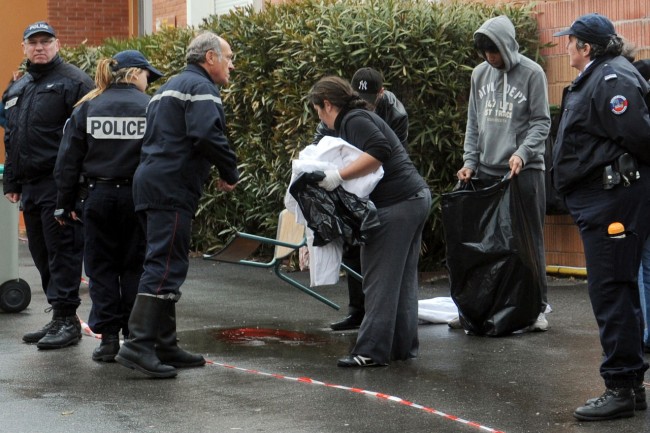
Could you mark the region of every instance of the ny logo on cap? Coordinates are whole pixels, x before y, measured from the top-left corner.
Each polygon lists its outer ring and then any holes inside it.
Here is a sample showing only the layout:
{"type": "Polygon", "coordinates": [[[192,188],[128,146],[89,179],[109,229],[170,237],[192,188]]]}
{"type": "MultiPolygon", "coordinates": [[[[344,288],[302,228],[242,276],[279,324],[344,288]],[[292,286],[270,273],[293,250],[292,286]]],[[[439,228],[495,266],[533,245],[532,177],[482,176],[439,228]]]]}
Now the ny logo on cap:
{"type": "Polygon", "coordinates": [[[365,80],[361,80],[359,83],[358,90],[368,90],[368,82],[365,80]]]}

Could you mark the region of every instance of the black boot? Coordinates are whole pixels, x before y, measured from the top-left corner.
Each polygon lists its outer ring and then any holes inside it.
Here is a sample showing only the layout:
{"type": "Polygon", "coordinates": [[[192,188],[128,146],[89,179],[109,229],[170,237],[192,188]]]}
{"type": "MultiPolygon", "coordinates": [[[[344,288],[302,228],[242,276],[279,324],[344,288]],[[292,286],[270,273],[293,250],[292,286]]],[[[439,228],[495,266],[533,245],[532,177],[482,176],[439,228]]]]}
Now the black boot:
{"type": "Polygon", "coordinates": [[[594,400],[590,403],[576,409],[574,413],[574,417],[583,421],[597,421],[628,417],[634,416],[635,402],[635,398],[633,388],[620,388],[612,389],[608,388],[603,395],[594,400]]]}
{"type": "Polygon", "coordinates": [[[635,410],[638,411],[647,409],[646,392],[645,385],[644,387],[643,382],[641,385],[635,386],[634,390],[635,396],[635,410]]]}
{"type": "Polygon", "coordinates": [[[176,321],[175,302],[167,300],[166,305],[159,324],[159,333],[155,351],[161,362],[168,365],[178,368],[186,368],[203,366],[206,362],[203,356],[188,352],[178,347],[177,342],[176,321]]]}
{"type": "Polygon", "coordinates": [[[45,336],[38,341],[37,345],[38,349],[44,350],[57,349],[77,344],[82,337],[81,330],[81,325],[79,320],[74,311],[60,311],[54,310],[53,319],[53,324],[47,332],[45,336]]]}
{"type": "MultiPolygon", "coordinates": [[[[648,409],[647,408],[646,393],[645,386],[643,384],[633,387],[634,394],[635,406],[635,411],[639,411],[648,409]]],[[[585,405],[589,405],[595,403],[599,398],[593,398],[586,401],[585,405]]]]}
{"type": "Polygon", "coordinates": [[[111,362],[115,362],[115,357],[120,349],[119,338],[117,334],[106,334],[102,333],[102,340],[99,346],[94,350],[92,355],[92,359],[96,361],[111,362]]]}
{"type": "Polygon", "coordinates": [[[147,375],[158,378],[169,378],[177,376],[177,371],[173,366],[162,364],[155,352],[155,347],[162,318],[167,301],[156,297],[138,294],[129,319],[129,329],[130,339],[124,342],[115,358],[117,362],[124,366],[141,372],[147,375]]]}
{"type": "MultiPolygon", "coordinates": [[[[36,343],[46,335],[49,330],[54,324],[54,316],[45,326],[38,330],[33,332],[26,333],[22,338],[24,342],[29,343],[36,343]]],[[[53,310],[49,306],[44,312],[48,313],[53,310]]]]}
{"type": "Polygon", "coordinates": [[[365,313],[364,308],[357,308],[350,305],[348,315],[343,320],[330,324],[331,329],[336,331],[345,330],[350,330],[359,328],[364,317],[365,313]]]}

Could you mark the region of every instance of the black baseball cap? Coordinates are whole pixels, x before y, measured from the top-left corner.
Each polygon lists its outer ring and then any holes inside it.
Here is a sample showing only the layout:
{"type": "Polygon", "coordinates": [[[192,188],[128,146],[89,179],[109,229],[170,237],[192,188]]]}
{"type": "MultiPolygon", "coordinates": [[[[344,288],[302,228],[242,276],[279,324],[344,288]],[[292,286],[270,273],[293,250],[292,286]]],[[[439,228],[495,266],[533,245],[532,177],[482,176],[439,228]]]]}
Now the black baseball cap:
{"type": "Polygon", "coordinates": [[[114,71],[125,68],[136,67],[149,70],[150,74],[148,81],[150,83],[165,75],[159,71],[150,64],[143,54],[136,50],[126,50],[120,52],[113,56],[113,58],[117,63],[111,67],[114,71]]]}
{"type": "Polygon", "coordinates": [[[367,66],[356,71],[352,78],[351,84],[354,90],[358,92],[361,98],[362,98],[371,104],[375,104],[377,97],[377,95],[381,90],[383,86],[383,78],[380,72],[367,66]]]}
{"type": "Polygon", "coordinates": [[[591,13],[579,17],[568,29],[556,33],[552,36],[556,36],[572,35],[585,42],[594,43],[601,45],[605,45],[610,41],[611,37],[616,35],[615,29],[611,21],[605,16],[595,13],[591,13]]]}
{"type": "Polygon", "coordinates": [[[40,21],[29,25],[24,31],[23,36],[23,40],[27,39],[32,36],[38,33],[45,33],[50,35],[56,38],[56,33],[53,27],[44,21],[40,21]]]}

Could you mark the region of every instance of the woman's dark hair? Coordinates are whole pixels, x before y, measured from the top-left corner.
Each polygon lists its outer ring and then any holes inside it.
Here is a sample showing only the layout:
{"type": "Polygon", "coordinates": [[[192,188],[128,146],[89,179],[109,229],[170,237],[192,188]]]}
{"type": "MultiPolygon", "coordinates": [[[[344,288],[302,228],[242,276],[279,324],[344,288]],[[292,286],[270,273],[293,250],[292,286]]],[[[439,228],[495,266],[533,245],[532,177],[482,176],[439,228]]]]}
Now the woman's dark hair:
{"type": "Polygon", "coordinates": [[[348,81],[337,76],[328,76],[320,79],[309,91],[308,98],[308,103],[324,108],[324,100],[328,100],[332,105],[341,109],[346,109],[359,108],[368,109],[368,105],[366,101],[360,97],[358,93],[354,90],[348,81]]]}
{"type": "Polygon", "coordinates": [[[591,42],[587,42],[577,38],[576,43],[576,48],[584,48],[585,44],[589,43],[591,47],[590,58],[592,60],[599,57],[608,56],[618,56],[623,54],[624,50],[625,43],[621,37],[617,35],[613,35],[606,46],[601,44],[591,42]]]}

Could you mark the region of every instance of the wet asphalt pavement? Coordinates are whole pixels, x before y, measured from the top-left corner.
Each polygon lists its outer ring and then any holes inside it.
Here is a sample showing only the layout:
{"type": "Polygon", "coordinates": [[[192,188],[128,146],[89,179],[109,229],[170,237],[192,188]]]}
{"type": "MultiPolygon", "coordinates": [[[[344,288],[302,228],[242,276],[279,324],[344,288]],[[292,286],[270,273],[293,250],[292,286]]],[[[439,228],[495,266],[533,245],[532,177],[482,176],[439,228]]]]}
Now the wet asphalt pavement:
{"type": "MultiPolygon", "coordinates": [[[[0,433],[71,433],[112,432],[207,433],[246,432],[296,433],[489,432],[525,433],[529,432],[614,433],[650,432],[650,411],[637,412],[635,418],[595,423],[578,423],[571,412],[588,398],[600,395],[604,388],[598,373],[601,350],[584,280],[549,277],[549,298],[554,310],[548,317],[551,328],[547,333],[528,333],[499,338],[469,336],[444,324],[420,325],[420,358],[405,362],[396,362],[385,368],[345,369],[336,366],[337,359],[345,355],[356,337],[354,332],[331,332],[327,325],[344,315],[294,289],[267,270],[193,259],[177,310],[180,345],[214,362],[201,368],[182,370],[176,379],[155,380],[118,365],[93,362],[90,355],[99,341],[86,335],[78,345],[56,351],[42,351],[21,341],[22,334],[39,328],[49,320],[38,274],[23,242],[20,246],[20,276],[32,286],[32,303],[21,314],[0,313],[0,433]]],[[[448,282],[444,277],[422,282],[420,299],[449,295],[448,282]]],[[[321,292],[343,306],[347,299],[345,280],[321,292]]],[[[79,316],[86,321],[91,304],[84,284],[79,316]]],[[[300,273],[297,278],[308,282],[308,273],[300,273]]]]}

